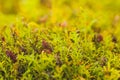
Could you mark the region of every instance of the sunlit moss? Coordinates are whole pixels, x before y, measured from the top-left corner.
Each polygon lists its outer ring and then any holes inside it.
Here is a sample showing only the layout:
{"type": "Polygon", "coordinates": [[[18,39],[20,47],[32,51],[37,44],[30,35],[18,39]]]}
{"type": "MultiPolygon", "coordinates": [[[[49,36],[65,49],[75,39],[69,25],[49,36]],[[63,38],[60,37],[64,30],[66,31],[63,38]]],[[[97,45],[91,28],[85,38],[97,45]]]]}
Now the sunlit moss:
{"type": "Polygon", "coordinates": [[[12,80],[17,79],[24,80],[119,80],[120,78],[120,35],[120,27],[119,29],[120,23],[120,1],[118,0],[60,0],[0,0],[0,80],[12,80]]]}

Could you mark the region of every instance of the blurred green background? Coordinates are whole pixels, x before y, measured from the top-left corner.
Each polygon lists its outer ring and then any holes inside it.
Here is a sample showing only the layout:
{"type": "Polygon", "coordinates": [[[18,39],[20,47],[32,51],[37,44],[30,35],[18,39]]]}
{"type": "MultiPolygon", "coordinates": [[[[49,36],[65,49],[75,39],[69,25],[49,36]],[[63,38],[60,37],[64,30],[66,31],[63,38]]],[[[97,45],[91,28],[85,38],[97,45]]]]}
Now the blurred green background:
{"type": "MultiPolygon", "coordinates": [[[[51,24],[56,23],[60,21],[68,21],[68,23],[72,25],[76,24],[77,25],[81,23],[83,20],[83,24],[88,24],[92,22],[90,21],[98,21],[98,25],[103,27],[114,26],[119,23],[120,7],[120,0],[56,0],[58,1],[54,0],[0,0],[0,26],[7,25],[13,23],[18,19],[22,17],[24,17],[28,19],[29,20],[36,21],[36,22],[40,19],[38,18],[44,17],[46,16],[50,18],[49,21],[51,24]]],[[[118,26],[120,25],[116,25],[118,26]]]]}

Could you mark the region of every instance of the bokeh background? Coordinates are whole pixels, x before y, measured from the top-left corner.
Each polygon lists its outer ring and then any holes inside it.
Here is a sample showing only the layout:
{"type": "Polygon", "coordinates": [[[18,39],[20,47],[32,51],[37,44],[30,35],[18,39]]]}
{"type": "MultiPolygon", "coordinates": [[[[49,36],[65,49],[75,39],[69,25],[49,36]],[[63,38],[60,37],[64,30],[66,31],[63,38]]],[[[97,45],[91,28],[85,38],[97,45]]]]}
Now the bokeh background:
{"type": "Polygon", "coordinates": [[[119,21],[120,15],[120,0],[83,0],[46,0],[0,0],[0,26],[7,25],[15,22],[19,19],[23,18],[23,17],[27,19],[29,21],[34,21],[38,23],[42,22],[41,21],[45,22],[47,18],[47,22],[52,24],[55,25],[60,22],[67,22],[67,24],[75,26],[76,25],[83,25],[84,27],[90,25],[90,24],[94,25],[98,27],[102,27],[102,29],[105,29],[109,27],[110,29],[115,27],[119,27],[120,25],[120,19],[119,21]]]}

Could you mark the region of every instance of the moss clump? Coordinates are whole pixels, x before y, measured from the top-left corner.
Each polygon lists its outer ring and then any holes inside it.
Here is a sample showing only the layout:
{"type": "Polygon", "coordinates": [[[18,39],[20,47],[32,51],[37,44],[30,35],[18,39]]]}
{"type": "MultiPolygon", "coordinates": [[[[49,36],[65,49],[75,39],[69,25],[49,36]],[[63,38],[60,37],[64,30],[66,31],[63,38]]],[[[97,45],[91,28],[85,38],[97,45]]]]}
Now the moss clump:
{"type": "Polygon", "coordinates": [[[21,80],[119,80],[120,78],[120,32],[119,34],[120,28],[120,8],[119,10],[120,1],[118,0],[100,1],[96,2],[96,0],[91,1],[89,0],[57,0],[59,1],[51,0],[31,0],[31,2],[27,0],[20,1],[16,2],[15,0],[3,0],[5,1],[0,1],[2,5],[0,5],[0,63],[0,80],[12,80],[16,79],[21,80]]]}

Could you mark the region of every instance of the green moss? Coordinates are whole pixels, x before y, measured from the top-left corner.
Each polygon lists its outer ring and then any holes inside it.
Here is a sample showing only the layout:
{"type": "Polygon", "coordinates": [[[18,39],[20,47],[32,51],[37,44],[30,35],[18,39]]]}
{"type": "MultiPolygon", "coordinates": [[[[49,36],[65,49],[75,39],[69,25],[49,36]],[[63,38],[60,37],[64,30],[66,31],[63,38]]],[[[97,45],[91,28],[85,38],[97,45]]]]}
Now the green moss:
{"type": "Polygon", "coordinates": [[[11,80],[15,79],[22,80],[119,80],[120,78],[120,36],[119,38],[120,32],[120,13],[119,9],[120,1],[118,0],[115,1],[111,0],[107,1],[93,0],[94,1],[86,0],[57,0],[59,1],[51,0],[31,0],[31,3],[27,0],[19,1],[17,2],[13,0],[12,1],[6,0],[2,1],[0,0],[0,15],[0,73],[0,80],[11,80]]]}

